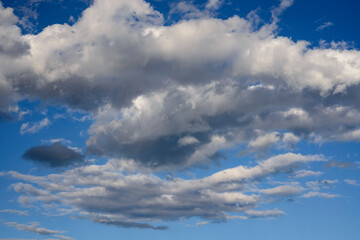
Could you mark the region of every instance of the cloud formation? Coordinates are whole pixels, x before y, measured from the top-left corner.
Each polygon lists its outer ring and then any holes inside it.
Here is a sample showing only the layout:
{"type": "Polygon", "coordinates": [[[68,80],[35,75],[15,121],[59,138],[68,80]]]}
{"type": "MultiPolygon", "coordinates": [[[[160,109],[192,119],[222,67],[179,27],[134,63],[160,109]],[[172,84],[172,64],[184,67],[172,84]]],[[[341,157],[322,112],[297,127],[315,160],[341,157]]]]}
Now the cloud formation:
{"type": "MultiPolygon", "coordinates": [[[[290,0],[283,0],[278,7],[272,8],[273,22],[255,28],[251,20],[237,16],[226,19],[219,19],[202,11],[197,17],[189,17],[169,25],[165,24],[163,15],[143,0],[95,0],[93,4],[83,12],[82,17],[71,26],[58,24],[49,26],[37,34],[22,35],[16,24],[18,20],[10,8],[0,8],[4,38],[0,45],[4,50],[0,51],[0,111],[6,116],[9,106],[16,104],[20,99],[39,98],[47,103],[64,105],[73,110],[78,109],[90,112],[95,118],[89,130],[90,137],[87,142],[88,152],[95,155],[131,158],[144,165],[156,169],[177,169],[205,163],[212,159],[222,158],[221,150],[250,143],[248,153],[256,151],[266,152],[273,146],[291,148],[302,139],[321,141],[359,141],[360,117],[357,93],[360,81],[360,54],[358,50],[335,47],[314,48],[307,41],[296,41],[276,34],[276,24],[282,12],[294,3],[290,0]],[[186,137],[192,137],[198,141],[186,145],[186,137]]],[[[35,132],[47,124],[41,122],[32,126],[24,122],[22,133],[35,132]]],[[[208,1],[205,8],[216,9],[222,1],[208,1]]]]}
{"type": "Polygon", "coordinates": [[[4,210],[0,210],[1,213],[5,213],[14,214],[25,216],[29,215],[28,211],[24,211],[13,209],[2,209],[4,210]]]}
{"type": "Polygon", "coordinates": [[[332,22],[328,21],[329,22],[325,22],[321,24],[321,25],[316,28],[316,31],[320,31],[326,28],[328,28],[334,25],[332,22]]]}
{"type": "Polygon", "coordinates": [[[161,178],[150,173],[138,173],[126,174],[119,169],[116,160],[110,161],[103,165],[93,165],[77,167],[59,174],[52,174],[42,177],[21,174],[13,172],[9,174],[16,179],[25,180],[29,183],[16,183],[12,185],[13,189],[20,194],[19,202],[28,206],[38,203],[47,207],[54,206],[53,212],[60,208],[72,208],[71,214],[77,214],[82,218],[88,218],[98,223],[126,227],[149,228],[159,230],[168,229],[161,222],[197,217],[210,222],[219,222],[236,219],[246,219],[250,217],[273,217],[285,214],[279,210],[260,212],[256,208],[266,204],[266,196],[275,196],[281,199],[300,194],[304,189],[300,186],[281,186],[271,189],[259,190],[251,188],[268,177],[275,177],[280,174],[289,175],[293,170],[315,162],[327,161],[322,155],[305,155],[290,153],[279,155],[260,161],[254,167],[240,166],[220,171],[206,177],[195,179],[169,178],[161,178]],[[154,227],[154,223],[160,224],[154,227]]]}
{"type": "Polygon", "coordinates": [[[34,162],[46,165],[52,167],[64,167],[80,163],[85,159],[83,155],[68,147],[59,142],[56,142],[51,145],[46,145],[36,146],[32,147],[25,152],[22,157],[27,160],[30,160],[34,162]]]}
{"type": "Polygon", "coordinates": [[[45,118],[40,121],[32,124],[32,125],[28,122],[22,124],[20,130],[20,134],[33,133],[39,132],[39,131],[48,126],[52,123],[51,122],[48,118],[45,118]]]}
{"type": "Polygon", "coordinates": [[[14,222],[6,222],[5,224],[11,227],[17,228],[18,230],[31,232],[36,233],[40,235],[45,235],[45,236],[59,233],[63,233],[64,231],[55,230],[47,229],[42,227],[38,227],[41,225],[37,222],[31,222],[27,224],[21,224],[14,222]]]}

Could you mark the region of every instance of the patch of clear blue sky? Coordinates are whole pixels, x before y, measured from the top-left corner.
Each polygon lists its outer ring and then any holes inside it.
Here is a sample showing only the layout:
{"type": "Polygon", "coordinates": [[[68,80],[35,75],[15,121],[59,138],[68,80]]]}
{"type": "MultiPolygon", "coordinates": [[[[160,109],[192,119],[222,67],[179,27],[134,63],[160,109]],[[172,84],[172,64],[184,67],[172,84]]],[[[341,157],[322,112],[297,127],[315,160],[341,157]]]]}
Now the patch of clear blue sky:
{"type": "MultiPolygon", "coordinates": [[[[344,197],[327,200],[318,198],[310,199],[303,199],[297,203],[289,202],[284,202],[268,205],[269,209],[277,207],[289,214],[273,220],[253,220],[245,221],[241,220],[231,221],[225,224],[211,224],[198,227],[185,227],[186,224],[196,224],[196,219],[185,222],[171,222],[169,231],[161,231],[130,229],[123,229],[93,223],[89,220],[77,219],[71,219],[67,216],[63,217],[45,216],[35,210],[29,209],[31,214],[27,216],[19,216],[0,213],[0,219],[22,223],[37,221],[47,228],[54,229],[65,229],[69,232],[63,234],[79,239],[97,240],[102,239],[177,239],[200,239],[215,240],[227,238],[232,239],[273,240],[290,239],[294,240],[313,239],[340,240],[338,239],[355,240],[359,239],[360,209],[358,205],[360,201],[360,189],[345,184],[341,181],[346,178],[359,180],[358,171],[353,169],[326,168],[323,163],[313,164],[312,170],[317,171],[326,170],[326,175],[322,176],[323,179],[339,179],[336,189],[336,193],[344,197]]],[[[57,106],[43,107],[39,101],[30,102],[24,101],[19,104],[20,108],[31,110],[31,115],[26,115],[22,121],[0,122],[0,150],[2,154],[0,164],[0,171],[15,170],[21,172],[43,175],[53,172],[46,168],[37,168],[32,162],[22,160],[21,156],[25,150],[32,146],[41,144],[42,140],[57,138],[70,139],[74,146],[84,148],[86,139],[86,130],[90,127],[91,121],[80,122],[70,118],[53,118],[57,114],[65,114],[67,109],[57,106]],[[20,128],[23,123],[40,121],[46,117],[53,123],[38,133],[20,135],[20,128]],[[48,109],[45,115],[41,113],[44,109],[48,109]],[[85,137],[79,133],[85,133],[85,137]]],[[[294,40],[305,40],[316,46],[321,39],[328,42],[335,41],[344,41],[352,43],[358,48],[360,43],[360,29],[358,25],[360,21],[360,0],[295,0],[294,5],[285,11],[281,17],[279,35],[290,37],[294,40]],[[315,30],[327,21],[334,24],[320,31],[315,30]]],[[[68,20],[72,15],[76,20],[88,5],[87,1],[73,0],[55,1],[42,1],[36,9],[38,13],[37,19],[32,19],[35,27],[32,32],[37,33],[47,26],[53,24],[72,23],[68,20]]],[[[328,143],[321,146],[302,141],[295,150],[304,154],[322,154],[334,160],[355,162],[359,160],[358,151],[360,143],[328,143]]],[[[257,9],[259,16],[266,22],[270,22],[270,10],[278,1],[259,0],[231,1],[225,0],[218,13],[218,18],[226,18],[236,15],[244,17],[251,11],[257,9]]],[[[198,177],[205,176],[221,169],[235,166],[239,164],[248,163],[255,160],[250,158],[237,156],[238,150],[228,150],[227,154],[233,161],[222,160],[219,166],[214,165],[208,169],[199,169],[193,170],[198,177]]],[[[2,177],[0,184],[2,195],[0,199],[0,209],[11,208],[20,209],[19,204],[13,201],[17,195],[7,187],[15,181],[2,177]]],[[[0,238],[32,238],[36,237],[34,233],[21,232],[0,223],[0,238]]],[[[175,2],[154,0],[149,2],[167,18],[170,7],[175,2]]],[[[25,0],[2,0],[3,6],[15,8],[15,12],[21,18],[24,14],[18,6],[24,6],[25,0]]],[[[200,7],[204,5],[206,1],[193,1],[200,7]]],[[[179,173],[186,177],[187,173],[179,173]]]]}

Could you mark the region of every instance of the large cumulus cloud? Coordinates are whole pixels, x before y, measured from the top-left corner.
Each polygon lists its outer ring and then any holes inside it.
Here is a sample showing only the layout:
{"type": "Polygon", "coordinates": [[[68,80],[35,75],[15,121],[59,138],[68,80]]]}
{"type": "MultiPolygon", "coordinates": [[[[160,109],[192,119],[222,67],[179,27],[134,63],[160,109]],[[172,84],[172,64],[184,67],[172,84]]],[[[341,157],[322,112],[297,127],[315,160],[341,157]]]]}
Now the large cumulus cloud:
{"type": "MultiPolygon", "coordinates": [[[[90,111],[96,119],[89,131],[90,137],[87,142],[88,152],[100,155],[131,158],[152,167],[185,167],[221,157],[220,150],[256,141],[267,134],[279,134],[271,143],[289,147],[297,142],[287,142],[285,135],[317,141],[349,141],[359,140],[359,113],[358,94],[360,78],[360,52],[354,49],[310,47],[307,41],[293,42],[291,38],[276,35],[276,25],[282,13],[293,1],[282,1],[278,8],[273,8],[273,22],[257,27],[251,19],[234,16],[227,19],[217,19],[208,14],[199,15],[181,20],[170,25],[165,25],[162,14],[152,8],[149,3],[141,0],[105,0],[94,2],[73,26],[56,24],[49,26],[37,35],[21,35],[19,29],[15,26],[16,18],[9,9],[0,8],[5,28],[12,32],[5,36],[17,41],[4,40],[7,44],[1,43],[3,63],[0,67],[1,105],[4,113],[9,105],[22,98],[40,98],[49,103],[66,105],[71,108],[90,111]],[[194,140],[184,145],[181,138],[194,140]]],[[[255,148],[249,144],[247,153],[262,150],[267,151],[271,146],[270,141],[266,146],[255,148]]]]}

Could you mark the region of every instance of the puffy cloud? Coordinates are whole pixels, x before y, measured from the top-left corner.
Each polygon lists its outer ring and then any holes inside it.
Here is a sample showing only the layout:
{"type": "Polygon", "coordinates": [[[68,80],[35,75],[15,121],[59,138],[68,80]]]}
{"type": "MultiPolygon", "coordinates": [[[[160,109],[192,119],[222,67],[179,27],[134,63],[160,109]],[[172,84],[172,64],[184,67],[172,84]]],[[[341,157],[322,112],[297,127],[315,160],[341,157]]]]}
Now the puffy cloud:
{"type": "Polygon", "coordinates": [[[16,25],[18,18],[13,14],[13,9],[9,8],[4,8],[0,1],[0,120],[5,117],[8,118],[6,114],[10,105],[15,101],[18,100],[18,96],[16,95],[12,85],[8,78],[8,77],[13,76],[18,74],[18,70],[22,71],[22,65],[20,59],[29,52],[30,45],[24,40],[20,30],[16,25]]]}
{"type": "Polygon", "coordinates": [[[24,159],[47,165],[51,167],[63,167],[79,163],[84,160],[84,156],[70,148],[61,144],[60,142],[56,142],[51,145],[34,146],[27,150],[23,155],[24,159]]]}
{"type": "Polygon", "coordinates": [[[208,2],[207,2],[205,7],[207,8],[205,9],[215,10],[219,9],[222,4],[223,4],[223,0],[208,0],[208,2]]]}
{"type": "MultiPolygon", "coordinates": [[[[295,169],[312,162],[325,161],[324,156],[314,155],[305,156],[300,154],[287,153],[259,161],[254,167],[240,166],[220,171],[206,177],[196,179],[162,178],[149,173],[140,173],[124,174],[122,166],[118,166],[114,160],[102,165],[81,166],[58,174],[52,174],[42,177],[11,173],[13,177],[23,180],[27,179],[28,183],[16,183],[11,186],[15,191],[21,194],[19,201],[23,204],[29,205],[37,202],[46,206],[53,205],[55,211],[63,206],[73,209],[72,214],[77,213],[82,217],[91,219],[95,222],[106,224],[111,224],[121,227],[129,227],[148,228],[162,230],[167,228],[163,225],[153,226],[154,222],[160,222],[198,217],[206,221],[215,222],[236,219],[246,219],[246,215],[254,217],[272,217],[284,213],[278,210],[274,212],[270,211],[261,214],[251,211],[255,208],[266,203],[256,189],[251,190],[250,185],[256,184],[266,177],[290,173],[295,169]],[[231,215],[235,213],[246,214],[237,216],[231,215]]],[[[298,186],[295,193],[293,188],[286,186],[282,186],[278,188],[268,189],[263,193],[287,197],[289,192],[296,194],[302,190],[298,186]]]]}
{"type": "Polygon", "coordinates": [[[64,231],[55,230],[47,229],[42,227],[38,227],[41,225],[37,222],[31,222],[27,224],[21,224],[14,222],[6,222],[5,224],[9,226],[17,228],[18,230],[31,232],[36,233],[40,235],[50,235],[59,233],[63,233],[64,231]]]}
{"type": "MultiPolygon", "coordinates": [[[[22,35],[16,24],[17,19],[10,8],[0,8],[2,26],[8,34],[3,36],[0,66],[0,116],[6,116],[8,106],[22,98],[40,98],[48,103],[65,105],[72,109],[81,109],[94,114],[94,122],[89,131],[90,135],[87,144],[89,152],[99,155],[130,158],[150,166],[186,167],[222,157],[219,152],[224,149],[252,142],[254,151],[269,147],[277,140],[275,130],[279,131],[283,147],[292,147],[302,138],[307,138],[312,134],[328,141],[340,140],[349,141],[354,137],[345,135],[359,128],[359,105],[357,100],[360,77],[360,52],[354,49],[329,48],[311,48],[306,41],[293,42],[290,38],[276,35],[275,25],[281,13],[293,4],[292,0],[284,0],[272,11],[274,22],[255,29],[251,21],[237,16],[226,19],[218,19],[208,14],[189,19],[184,19],[165,26],[162,14],[153,9],[150,4],[141,0],[96,1],[83,12],[82,16],[73,26],[56,24],[49,26],[37,34],[22,35]],[[197,138],[198,143],[179,146],[179,141],[188,135],[197,138]],[[267,137],[267,141],[260,139],[259,130],[267,137]],[[13,43],[23,47],[12,47],[13,43]],[[256,142],[266,141],[258,146],[256,142]]],[[[208,8],[218,6],[219,1],[207,1],[208,8]]],[[[32,128],[24,123],[24,132],[32,128]]]]}
{"type": "Polygon", "coordinates": [[[178,143],[180,146],[184,146],[198,143],[200,142],[195,138],[191,136],[186,136],[184,137],[180,139],[179,139],[178,143]]]}
{"type": "Polygon", "coordinates": [[[30,47],[22,38],[20,29],[15,25],[18,21],[18,18],[13,14],[13,9],[9,8],[4,8],[0,2],[0,30],[1,28],[0,35],[0,51],[1,59],[4,55],[12,58],[26,54],[30,47]]]}

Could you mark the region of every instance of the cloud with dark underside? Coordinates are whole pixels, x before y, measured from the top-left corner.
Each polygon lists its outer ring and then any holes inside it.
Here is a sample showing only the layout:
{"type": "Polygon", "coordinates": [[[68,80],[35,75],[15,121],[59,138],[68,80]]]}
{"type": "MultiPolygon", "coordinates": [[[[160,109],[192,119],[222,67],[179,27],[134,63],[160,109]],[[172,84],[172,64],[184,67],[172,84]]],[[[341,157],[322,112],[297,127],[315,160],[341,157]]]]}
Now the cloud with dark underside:
{"type": "Polygon", "coordinates": [[[150,224],[146,223],[130,222],[122,221],[118,221],[106,218],[97,218],[93,219],[93,221],[98,223],[112,225],[119,227],[126,228],[136,228],[145,229],[162,230],[166,230],[169,228],[166,226],[154,226],[150,224]]]}
{"type": "Polygon", "coordinates": [[[81,154],[58,142],[51,145],[46,145],[36,146],[32,147],[25,152],[22,157],[26,160],[30,160],[34,162],[46,165],[52,167],[64,167],[80,163],[84,160],[84,156],[81,154]]]}

